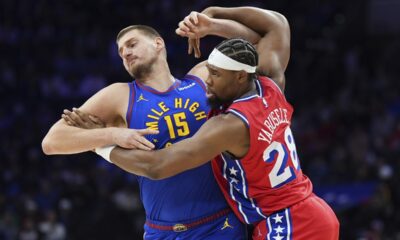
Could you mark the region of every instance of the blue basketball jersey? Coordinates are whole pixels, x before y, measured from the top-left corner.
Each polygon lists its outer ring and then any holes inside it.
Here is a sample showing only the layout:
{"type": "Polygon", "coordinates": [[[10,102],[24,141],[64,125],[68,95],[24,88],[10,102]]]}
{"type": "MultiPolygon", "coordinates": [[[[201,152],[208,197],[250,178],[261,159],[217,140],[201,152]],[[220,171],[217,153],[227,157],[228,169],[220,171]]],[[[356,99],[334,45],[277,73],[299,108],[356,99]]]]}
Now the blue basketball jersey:
{"type": "MultiPolygon", "coordinates": [[[[166,92],[159,92],[152,88],[135,81],[129,84],[130,88],[129,104],[126,118],[129,128],[138,129],[151,128],[159,131],[159,134],[145,136],[149,141],[153,142],[157,149],[161,149],[193,135],[207,119],[207,115],[209,111],[205,94],[205,85],[201,80],[193,76],[187,75],[184,79],[177,80],[166,92]]],[[[141,197],[148,219],[171,222],[188,220],[211,214],[228,206],[214,178],[210,162],[202,166],[184,172],[172,177],[162,180],[152,180],[145,177],[137,177],[139,182],[141,197]]]]}

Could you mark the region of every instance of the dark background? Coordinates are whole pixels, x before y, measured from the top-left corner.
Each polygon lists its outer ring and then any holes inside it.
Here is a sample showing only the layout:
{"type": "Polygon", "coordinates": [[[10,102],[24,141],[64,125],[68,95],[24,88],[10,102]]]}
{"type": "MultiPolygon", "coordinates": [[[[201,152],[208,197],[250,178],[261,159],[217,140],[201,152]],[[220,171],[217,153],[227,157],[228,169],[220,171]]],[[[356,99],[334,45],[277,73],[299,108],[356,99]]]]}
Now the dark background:
{"type": "MultiPolygon", "coordinates": [[[[341,222],[341,239],[400,239],[400,191],[399,184],[400,150],[400,60],[400,0],[323,0],[228,1],[138,0],[134,1],[78,0],[6,0],[0,2],[0,157],[0,239],[141,239],[144,215],[135,178],[91,153],[68,156],[45,156],[41,150],[41,141],[52,124],[58,120],[64,108],[78,107],[89,97],[103,87],[114,82],[131,82],[117,54],[115,38],[120,29],[131,24],[148,24],[160,31],[167,44],[169,65],[175,77],[182,77],[197,61],[186,53],[186,40],[175,35],[174,31],[179,21],[192,10],[200,11],[210,5],[230,6],[251,5],[279,11],[285,15],[291,24],[292,39],[291,58],[287,71],[286,96],[295,108],[292,130],[296,138],[302,169],[313,181],[316,192],[330,203],[341,222]]],[[[222,39],[211,37],[202,42],[203,55],[207,56],[212,47],[222,39]]]]}

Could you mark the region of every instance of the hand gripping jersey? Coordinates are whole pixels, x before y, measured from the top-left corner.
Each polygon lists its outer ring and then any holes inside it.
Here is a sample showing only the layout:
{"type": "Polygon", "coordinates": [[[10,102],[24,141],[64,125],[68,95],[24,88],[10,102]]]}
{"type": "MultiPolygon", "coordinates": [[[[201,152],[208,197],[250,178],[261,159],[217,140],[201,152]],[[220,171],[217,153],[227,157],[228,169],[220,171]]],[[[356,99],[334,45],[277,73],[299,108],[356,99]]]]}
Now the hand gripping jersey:
{"type": "MultiPolygon", "coordinates": [[[[159,92],[134,80],[130,85],[130,99],[126,118],[130,128],[137,129],[151,128],[159,131],[158,135],[145,136],[148,140],[154,143],[157,149],[164,148],[185,138],[191,137],[201,126],[206,121],[209,110],[206,100],[204,83],[193,76],[186,76],[184,79],[178,80],[165,92],[159,92]]],[[[207,164],[166,179],[157,181],[138,176],[141,198],[148,219],[157,221],[170,222],[177,222],[209,215],[228,207],[226,202],[213,176],[211,164],[207,164]]]]}
{"type": "Polygon", "coordinates": [[[214,159],[212,164],[215,177],[231,207],[242,222],[249,224],[258,222],[265,219],[273,213],[288,207],[308,197],[312,192],[312,183],[302,172],[296,150],[295,142],[290,127],[293,110],[292,106],[288,103],[280,89],[272,80],[265,77],[260,77],[256,82],[258,94],[241,98],[234,101],[224,112],[233,114],[242,119],[250,131],[250,147],[248,153],[239,160],[226,152],[214,159]]]}

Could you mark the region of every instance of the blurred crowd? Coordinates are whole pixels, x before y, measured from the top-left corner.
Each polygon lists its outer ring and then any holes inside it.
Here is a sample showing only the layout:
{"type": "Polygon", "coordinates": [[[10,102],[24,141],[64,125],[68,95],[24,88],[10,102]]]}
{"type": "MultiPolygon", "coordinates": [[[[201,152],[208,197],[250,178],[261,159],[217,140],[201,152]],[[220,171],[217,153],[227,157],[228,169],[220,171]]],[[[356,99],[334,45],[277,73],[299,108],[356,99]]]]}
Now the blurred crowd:
{"type": "MultiPolygon", "coordinates": [[[[6,0],[0,3],[0,141],[1,166],[0,175],[0,239],[34,240],[39,239],[59,240],[66,239],[141,239],[145,217],[135,176],[124,172],[92,153],[63,156],[45,156],[41,150],[41,141],[51,125],[59,119],[63,109],[77,107],[98,90],[111,83],[132,81],[123,68],[117,53],[115,38],[120,29],[131,24],[147,24],[157,29],[166,40],[171,70],[176,77],[183,76],[197,61],[186,53],[186,40],[175,35],[174,31],[179,21],[192,10],[200,11],[210,5],[230,6],[251,5],[279,11],[287,17],[291,25],[292,37],[291,58],[287,71],[286,96],[295,108],[292,130],[295,136],[303,172],[312,179],[315,189],[333,206],[341,224],[341,239],[400,239],[400,174],[400,92],[400,60],[400,35],[395,25],[388,31],[379,31],[379,19],[386,18],[374,12],[376,1],[357,0],[353,1],[281,0],[259,1],[218,1],[208,0],[186,1],[179,0],[95,1],[6,0]]],[[[212,37],[201,41],[204,57],[221,39],[212,37]]],[[[386,0],[390,7],[400,7],[394,1],[386,0]]]]}

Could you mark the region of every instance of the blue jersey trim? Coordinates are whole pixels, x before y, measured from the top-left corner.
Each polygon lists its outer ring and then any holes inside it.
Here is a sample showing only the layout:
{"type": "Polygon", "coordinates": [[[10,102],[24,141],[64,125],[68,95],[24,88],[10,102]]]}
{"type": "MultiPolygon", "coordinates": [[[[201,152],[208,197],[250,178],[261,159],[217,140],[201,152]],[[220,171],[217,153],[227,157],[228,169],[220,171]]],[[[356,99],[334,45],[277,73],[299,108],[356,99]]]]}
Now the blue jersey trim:
{"type": "Polygon", "coordinates": [[[238,100],[233,101],[233,103],[235,103],[245,101],[250,100],[254,98],[256,98],[259,96],[257,95],[252,95],[247,97],[236,99],[238,100]]]}
{"type": "Polygon", "coordinates": [[[254,82],[256,82],[256,86],[259,96],[263,97],[264,96],[263,93],[263,89],[259,80],[258,79],[254,82]]]}

